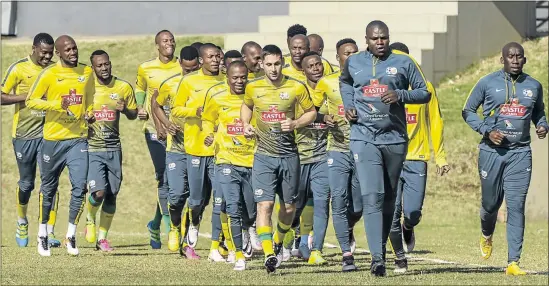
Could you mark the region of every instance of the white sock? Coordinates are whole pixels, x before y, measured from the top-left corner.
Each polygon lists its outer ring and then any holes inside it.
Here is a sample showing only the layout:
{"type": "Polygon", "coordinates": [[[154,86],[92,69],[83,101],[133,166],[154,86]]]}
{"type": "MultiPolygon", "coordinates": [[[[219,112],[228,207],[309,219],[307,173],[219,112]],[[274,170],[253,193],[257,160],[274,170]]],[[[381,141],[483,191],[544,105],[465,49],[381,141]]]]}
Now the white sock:
{"type": "Polygon", "coordinates": [[[54,225],[47,224],[47,230],[48,234],[53,234],[54,232],[54,225]]]}
{"type": "Polygon", "coordinates": [[[78,227],[74,224],[70,223],[68,224],[68,228],[66,237],[69,238],[75,236],[76,232],[76,227],[78,227]]]}
{"type": "Polygon", "coordinates": [[[40,224],[39,227],[38,236],[41,237],[47,237],[47,224],[40,224]]]}
{"type": "Polygon", "coordinates": [[[18,217],[18,220],[17,220],[19,224],[28,224],[28,222],[27,218],[24,218],[18,217]]]}

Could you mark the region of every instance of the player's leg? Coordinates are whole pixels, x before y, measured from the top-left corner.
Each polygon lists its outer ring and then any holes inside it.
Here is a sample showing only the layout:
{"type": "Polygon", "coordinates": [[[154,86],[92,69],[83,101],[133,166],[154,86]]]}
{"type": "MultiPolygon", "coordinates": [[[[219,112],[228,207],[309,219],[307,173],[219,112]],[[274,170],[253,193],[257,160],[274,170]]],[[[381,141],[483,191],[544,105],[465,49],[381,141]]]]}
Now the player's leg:
{"type": "Polygon", "coordinates": [[[161,249],[160,230],[160,226],[165,214],[167,217],[169,212],[167,209],[167,194],[169,191],[167,188],[167,180],[165,174],[165,162],[166,150],[164,142],[157,139],[157,134],[145,133],[146,142],[155,172],[155,178],[157,182],[157,194],[158,200],[156,203],[156,209],[154,218],[150,221],[147,226],[150,236],[150,244],[153,249],[161,249]]]}
{"type": "MultiPolygon", "coordinates": [[[[240,175],[242,179],[241,184],[241,191],[240,196],[242,219],[242,231],[243,249],[244,255],[248,258],[252,256],[253,252],[257,247],[253,245],[258,242],[261,247],[261,243],[255,232],[255,224],[257,213],[257,206],[254,198],[254,194],[251,181],[252,172],[252,168],[242,168],[240,175]],[[253,235],[257,236],[252,239],[253,235]]],[[[236,240],[235,245],[236,247],[236,240]]]]}
{"type": "Polygon", "coordinates": [[[503,181],[502,176],[504,169],[504,157],[495,152],[486,151],[481,149],[479,153],[478,164],[478,169],[481,181],[481,206],[480,210],[481,226],[481,230],[480,245],[481,255],[484,259],[488,259],[491,255],[492,249],[492,237],[495,230],[497,219],[497,213],[503,201],[504,194],[503,189],[503,181]]]}
{"type": "Polygon", "coordinates": [[[188,193],[185,193],[186,189],[185,174],[187,166],[186,159],[186,154],[170,152],[166,152],[166,177],[169,188],[168,199],[170,219],[171,220],[170,227],[170,231],[168,235],[168,249],[171,251],[178,251],[181,243],[181,221],[182,213],[188,193]]]}
{"type": "Polygon", "coordinates": [[[326,160],[321,161],[313,164],[311,172],[311,189],[314,199],[314,211],[313,228],[314,232],[313,237],[314,237],[311,255],[308,262],[310,264],[326,264],[327,262],[321,255],[325,238],[327,226],[328,226],[330,191],[328,177],[328,166],[326,160]]]}
{"type": "Polygon", "coordinates": [[[257,202],[257,217],[256,221],[258,236],[261,242],[265,257],[264,265],[268,273],[274,272],[278,263],[273,247],[273,240],[271,216],[273,211],[275,196],[278,180],[278,171],[279,167],[277,158],[275,158],[260,154],[255,154],[252,172],[252,184],[254,192],[255,201],[257,202]]]}
{"type": "Polygon", "coordinates": [[[408,187],[406,173],[408,170],[407,163],[410,161],[405,161],[404,163],[402,172],[399,180],[395,202],[395,207],[391,229],[389,236],[389,242],[395,256],[395,273],[403,273],[407,271],[407,261],[403,244],[401,219],[402,215],[402,201],[404,189],[408,187]]]}
{"type": "MultiPolygon", "coordinates": [[[[283,261],[289,260],[291,256],[292,244],[297,248],[296,255],[294,256],[308,260],[310,256],[310,250],[308,244],[308,238],[313,226],[313,215],[314,215],[312,195],[310,191],[311,186],[310,179],[311,164],[302,164],[300,167],[300,172],[298,190],[298,197],[296,203],[296,207],[294,218],[291,227],[285,235],[283,242],[283,261]]],[[[278,197],[278,212],[284,202],[281,196],[278,197]]]]}
{"type": "Polygon", "coordinates": [[[332,212],[332,217],[335,233],[343,255],[343,271],[351,271],[356,270],[356,266],[354,264],[354,258],[352,254],[349,241],[348,214],[348,208],[350,192],[348,188],[352,172],[349,166],[353,164],[349,153],[345,153],[333,151],[329,151],[328,154],[327,164],[328,168],[328,183],[329,183],[332,212]]]}
{"type": "MultiPolygon", "coordinates": [[[[278,181],[280,182],[279,195],[285,204],[281,204],[278,216],[278,221],[273,241],[274,241],[275,253],[277,255],[278,265],[280,265],[282,256],[282,244],[285,234],[290,228],[296,212],[296,202],[301,194],[299,194],[300,166],[300,160],[298,155],[288,157],[278,158],[278,162],[280,167],[278,171],[278,181]]],[[[302,234],[306,231],[300,226],[302,234]]]]}
{"type": "Polygon", "coordinates": [[[422,215],[422,208],[425,196],[425,192],[427,180],[427,162],[421,161],[406,161],[403,167],[403,173],[405,176],[406,186],[403,191],[403,202],[404,221],[402,229],[405,249],[408,253],[412,252],[415,246],[415,240],[414,227],[420,222],[422,215]]]}
{"type": "Polygon", "coordinates": [[[113,250],[107,238],[108,232],[110,229],[111,224],[116,211],[116,202],[117,198],[123,178],[122,167],[122,151],[111,151],[106,153],[107,157],[108,181],[108,186],[102,206],[98,235],[98,239],[96,245],[96,249],[103,251],[109,252],[113,250]]]}
{"type": "Polygon", "coordinates": [[[206,157],[201,157],[189,155],[187,157],[187,172],[189,183],[189,198],[188,203],[190,211],[190,224],[187,231],[188,233],[186,238],[189,245],[194,248],[196,245],[198,238],[198,234],[201,216],[206,192],[211,192],[211,187],[206,185],[208,184],[208,167],[206,157]],[[204,190],[208,187],[209,190],[204,190]]]}
{"type": "MultiPolygon", "coordinates": [[[[54,233],[54,230],[56,222],[57,214],[59,203],[59,192],[55,192],[52,207],[50,213],[49,219],[47,224],[48,238],[49,243],[51,247],[61,247],[61,241],[57,239],[54,233]]],[[[39,142],[36,145],[37,154],[36,152],[36,161],[40,172],[41,153],[43,138],[39,139],[35,139],[39,142]]]]}
{"type": "Polygon", "coordinates": [[[347,213],[349,232],[349,241],[351,249],[351,253],[354,253],[356,246],[356,240],[354,234],[354,226],[359,222],[362,217],[363,213],[362,198],[360,186],[355,166],[355,162],[352,158],[353,156],[351,152],[349,153],[351,164],[347,165],[348,170],[351,174],[351,179],[349,183],[348,190],[348,196],[349,200],[348,207],[348,213],[347,213]]]}
{"type": "Polygon", "coordinates": [[[69,176],[72,188],[71,191],[71,197],[69,205],[69,223],[65,243],[68,253],[72,255],[78,255],[79,251],[76,245],[76,229],[85,203],[86,185],[88,170],[88,142],[84,139],[76,139],[61,143],[71,145],[68,150],[66,164],[69,170],[69,176]]]}
{"type": "MultiPolygon", "coordinates": [[[[227,262],[227,260],[221,255],[219,250],[222,231],[221,211],[223,202],[223,191],[217,185],[213,189],[214,196],[212,210],[212,214],[211,223],[212,227],[211,244],[208,260],[215,262],[227,262]]],[[[230,177],[231,168],[222,168],[219,166],[214,166],[215,173],[218,177],[224,175],[219,173],[220,170],[224,172],[228,172],[230,177]]],[[[213,182],[217,182],[218,178],[214,178],[213,182]]]]}
{"type": "Polygon", "coordinates": [[[85,236],[86,240],[90,243],[96,243],[96,215],[104,200],[108,185],[108,181],[107,152],[89,152],[88,159],[89,163],[87,180],[90,193],[88,197],[86,205],[87,209],[85,236]]]}
{"type": "Polygon", "coordinates": [[[17,218],[16,241],[19,247],[26,247],[28,244],[28,229],[27,208],[34,186],[37,162],[37,157],[40,143],[42,138],[25,140],[17,139],[13,139],[12,141],[19,173],[19,180],[16,189],[16,204],[17,218]]]}
{"type": "Polygon", "coordinates": [[[62,142],[44,140],[41,149],[42,158],[40,158],[40,167],[41,183],[39,200],[40,202],[39,219],[40,223],[38,233],[38,251],[41,256],[51,256],[48,240],[47,224],[54,199],[54,197],[57,191],[59,182],[59,178],[65,166],[67,155],[67,151],[61,143],[62,142]]]}
{"type": "Polygon", "coordinates": [[[525,215],[525,204],[531,178],[532,162],[532,158],[531,151],[526,151],[518,153],[508,154],[507,163],[503,175],[503,186],[508,213],[507,222],[508,263],[506,270],[506,275],[526,275],[525,271],[521,270],[518,264],[521,257],[523,241],[524,241],[525,215]]]}

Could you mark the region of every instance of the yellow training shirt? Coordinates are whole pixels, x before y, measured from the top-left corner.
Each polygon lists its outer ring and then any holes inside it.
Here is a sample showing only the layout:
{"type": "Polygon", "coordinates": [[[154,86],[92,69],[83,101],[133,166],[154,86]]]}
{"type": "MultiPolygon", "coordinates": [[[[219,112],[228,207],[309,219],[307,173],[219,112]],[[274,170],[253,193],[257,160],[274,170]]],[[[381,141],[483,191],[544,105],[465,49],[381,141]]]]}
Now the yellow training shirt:
{"type": "MultiPolygon", "coordinates": [[[[161,84],[159,88],[159,93],[156,99],[157,103],[162,106],[166,114],[171,122],[183,128],[185,120],[182,118],[173,117],[170,111],[173,105],[173,101],[176,95],[178,85],[182,78],[183,77],[181,72],[176,74],[169,77],[163,82],[161,84]]],[[[184,142],[184,133],[182,128],[180,132],[179,130],[174,137],[168,133],[167,138],[167,147],[165,151],[175,153],[185,153],[184,142]]]]}
{"type": "Polygon", "coordinates": [[[63,67],[60,62],[43,70],[38,76],[27,96],[26,105],[29,109],[42,110],[46,112],[43,134],[45,140],[58,141],[77,138],[87,138],[88,132],[88,126],[85,117],[87,111],[91,112],[95,90],[95,81],[92,68],[80,63],[75,68],[69,68],[63,67]],[[68,109],[70,112],[65,111],[61,107],[62,98],[68,98],[70,102],[68,109]],[[45,94],[45,100],[42,98],[45,94]]]}
{"type": "MultiPolygon", "coordinates": [[[[324,75],[327,75],[340,70],[337,66],[333,65],[326,60],[325,58],[321,57],[322,62],[324,69],[324,75]]],[[[283,73],[286,68],[292,67],[295,71],[299,72],[303,73],[303,72],[296,69],[292,65],[292,61],[291,54],[288,54],[284,55],[284,66],[283,73]]],[[[303,78],[297,78],[297,79],[302,81],[306,81],[304,74],[303,74],[303,78]]],[[[287,75],[292,77],[292,75],[290,74],[285,74],[287,75]]],[[[294,71],[290,71],[290,73],[294,72],[294,71]]]]}

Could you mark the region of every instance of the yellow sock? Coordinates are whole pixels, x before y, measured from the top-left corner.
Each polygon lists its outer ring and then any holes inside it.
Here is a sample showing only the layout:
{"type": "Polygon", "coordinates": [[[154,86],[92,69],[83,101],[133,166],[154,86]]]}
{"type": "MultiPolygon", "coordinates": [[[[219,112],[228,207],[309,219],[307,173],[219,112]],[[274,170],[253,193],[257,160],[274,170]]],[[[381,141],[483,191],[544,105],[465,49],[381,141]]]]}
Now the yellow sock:
{"type": "MultiPolygon", "coordinates": [[[[18,218],[25,219],[27,216],[27,210],[28,204],[23,205],[19,203],[19,187],[17,187],[16,190],[16,206],[17,214],[18,218]]],[[[50,218],[51,220],[51,217],[50,218]]]]}
{"type": "Polygon", "coordinates": [[[51,226],[54,226],[56,223],[56,216],[58,208],[59,200],[59,193],[56,193],[54,197],[54,200],[52,208],[50,212],[49,220],[48,220],[47,224],[51,226]]]}
{"type": "MultiPolygon", "coordinates": [[[[96,218],[96,214],[98,210],[101,205],[99,202],[99,204],[95,202],[92,195],[91,194],[88,198],[86,205],[87,209],[87,219],[95,222],[96,218]]],[[[50,214],[50,221],[51,219],[51,212],[50,214]]]]}
{"type": "Polygon", "coordinates": [[[222,231],[225,238],[225,242],[227,247],[229,251],[234,251],[236,250],[232,236],[230,232],[230,227],[228,217],[226,213],[222,212],[221,212],[220,216],[222,227],[222,231]]]}
{"type": "Polygon", "coordinates": [[[107,234],[110,228],[114,215],[115,214],[110,214],[103,211],[101,211],[99,229],[98,240],[105,239],[107,238],[107,234]]]}
{"type": "Polygon", "coordinates": [[[218,250],[220,243],[221,242],[212,240],[211,245],[210,251],[211,249],[211,251],[214,250],[218,250]]]}
{"type": "Polygon", "coordinates": [[[300,220],[300,231],[301,235],[309,235],[312,230],[313,226],[314,211],[314,207],[312,204],[312,199],[310,199],[304,209],[301,215],[300,220]]]}
{"type": "Polygon", "coordinates": [[[272,227],[268,226],[259,226],[261,227],[257,227],[257,230],[258,236],[262,244],[263,249],[265,256],[271,255],[275,253],[274,252],[272,241],[272,227]]]}
{"type": "Polygon", "coordinates": [[[181,237],[185,238],[184,237],[185,233],[188,227],[188,224],[187,219],[188,219],[190,223],[190,213],[188,208],[186,204],[183,209],[182,215],[181,232],[181,237]]]}
{"type": "Polygon", "coordinates": [[[236,254],[236,260],[240,260],[241,259],[245,260],[245,258],[242,251],[237,251],[236,254]]]}
{"type": "Polygon", "coordinates": [[[285,235],[288,231],[290,229],[291,225],[285,224],[279,221],[277,225],[277,229],[274,235],[274,242],[275,244],[279,244],[283,242],[285,235]]]}

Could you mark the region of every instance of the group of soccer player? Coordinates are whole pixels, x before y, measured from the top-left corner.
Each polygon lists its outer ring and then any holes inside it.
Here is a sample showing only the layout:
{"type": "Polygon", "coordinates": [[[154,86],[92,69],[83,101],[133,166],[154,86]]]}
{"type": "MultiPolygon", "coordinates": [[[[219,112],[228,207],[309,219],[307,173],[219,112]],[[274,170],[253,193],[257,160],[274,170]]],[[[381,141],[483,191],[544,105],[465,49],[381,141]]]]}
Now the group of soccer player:
{"type": "MultiPolygon", "coordinates": [[[[278,46],[246,42],[240,51],[225,51],[211,43],[196,43],[182,48],[177,58],[174,35],[165,29],[156,34],[155,41],[158,57],[139,64],[135,86],[111,74],[112,64],[107,52],[98,49],[90,55],[90,65],[80,63],[77,46],[73,38],[64,34],[55,40],[44,32],[35,36],[31,55],[16,62],[9,67],[2,82],[2,105],[14,104],[13,143],[20,176],[17,188],[17,219],[16,242],[21,248],[28,245],[27,207],[34,184],[37,164],[41,175],[38,250],[41,256],[51,256],[50,247],[60,247],[62,243],[54,235],[59,177],[66,165],[72,186],[67,234],[63,242],[69,254],[78,256],[75,234],[81,213],[87,208],[85,239],[99,250],[109,252],[113,250],[107,238],[123,176],[119,121],[122,113],[127,119],[144,121],[143,132],[155,171],[158,198],[154,216],[148,225],[151,249],[161,249],[161,224],[168,235],[168,249],[191,259],[200,259],[195,250],[205,209],[212,199],[210,261],[234,263],[234,270],[243,270],[254,251],[264,251],[264,267],[270,274],[293,255],[313,265],[327,264],[322,253],[331,207],[334,230],[341,249],[343,271],[356,271],[353,254],[356,246],[353,228],[362,217],[372,259],[370,271],[374,276],[386,276],[387,240],[395,255],[395,273],[407,272],[408,265],[405,253],[413,250],[415,243],[414,229],[421,220],[431,146],[434,152],[437,174],[442,176],[450,171],[443,145],[443,122],[435,90],[403,43],[389,44],[389,28],[382,21],[372,21],[366,28],[367,49],[360,52],[354,39],[344,38],[336,44],[336,66],[322,57],[323,39],[297,23],[287,30],[288,55],[284,55],[278,46]],[[274,212],[278,218],[275,228],[270,220],[274,212]],[[96,221],[99,207],[101,211],[98,228],[96,221]],[[52,63],[53,51],[60,59],[52,63]]],[[[508,229],[509,263],[506,272],[512,275],[526,274],[518,267],[524,232],[524,202],[530,178],[531,163],[529,121],[534,121],[539,138],[544,138],[548,129],[543,107],[541,84],[521,71],[526,60],[522,46],[511,42],[502,49],[503,69],[481,79],[471,92],[463,111],[466,122],[483,136],[479,161],[479,173],[482,181],[481,236],[480,248],[484,259],[490,257],[497,213],[505,194],[509,211],[508,229]],[[484,120],[475,113],[481,104],[484,110],[484,120]]]]}

